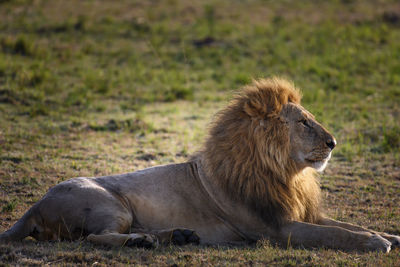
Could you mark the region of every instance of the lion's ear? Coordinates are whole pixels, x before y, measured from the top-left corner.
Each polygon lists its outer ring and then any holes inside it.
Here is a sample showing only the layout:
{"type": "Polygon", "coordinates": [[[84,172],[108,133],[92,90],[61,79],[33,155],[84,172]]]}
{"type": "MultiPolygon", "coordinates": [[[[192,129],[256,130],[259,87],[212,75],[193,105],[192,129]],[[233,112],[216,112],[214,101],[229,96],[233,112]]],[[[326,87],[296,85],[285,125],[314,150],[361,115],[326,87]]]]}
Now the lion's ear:
{"type": "Polygon", "coordinates": [[[245,102],[243,108],[244,112],[251,117],[264,117],[267,111],[265,105],[259,101],[255,100],[249,100],[245,102]]]}

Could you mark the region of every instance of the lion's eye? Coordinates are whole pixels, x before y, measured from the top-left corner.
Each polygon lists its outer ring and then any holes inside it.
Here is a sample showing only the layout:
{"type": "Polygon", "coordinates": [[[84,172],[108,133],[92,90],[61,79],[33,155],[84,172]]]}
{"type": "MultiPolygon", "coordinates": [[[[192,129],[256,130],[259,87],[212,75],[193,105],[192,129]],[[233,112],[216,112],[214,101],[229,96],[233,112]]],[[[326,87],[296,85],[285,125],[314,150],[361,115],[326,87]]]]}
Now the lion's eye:
{"type": "Polygon", "coordinates": [[[304,126],[308,127],[311,127],[307,120],[305,119],[303,119],[298,122],[301,122],[304,126]]]}

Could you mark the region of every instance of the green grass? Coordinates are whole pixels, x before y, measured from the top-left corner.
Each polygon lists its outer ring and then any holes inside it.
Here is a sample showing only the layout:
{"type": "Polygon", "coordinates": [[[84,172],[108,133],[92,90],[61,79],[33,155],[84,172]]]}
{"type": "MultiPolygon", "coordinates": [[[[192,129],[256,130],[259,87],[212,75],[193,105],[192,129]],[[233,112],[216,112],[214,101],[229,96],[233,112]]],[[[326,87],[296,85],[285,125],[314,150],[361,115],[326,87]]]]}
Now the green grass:
{"type": "MultiPolygon", "coordinates": [[[[338,143],[331,162],[321,179],[326,213],[331,217],[400,235],[400,169],[400,15],[398,1],[347,0],[317,1],[231,1],[225,0],[189,1],[177,0],[159,1],[43,1],[0,1],[0,209],[0,233],[8,228],[53,185],[75,176],[92,176],[133,171],[153,165],[184,161],[199,148],[213,114],[242,86],[254,78],[278,75],[292,79],[303,91],[303,105],[336,136],[338,143]]],[[[76,264],[88,265],[97,262],[101,265],[136,263],[160,265],[186,264],[235,265],[399,265],[399,250],[386,255],[372,253],[359,255],[327,250],[280,249],[262,242],[256,246],[239,248],[175,247],[161,248],[151,251],[124,248],[118,249],[93,246],[84,242],[35,243],[29,240],[11,247],[0,245],[0,262],[7,264],[76,264]]]]}

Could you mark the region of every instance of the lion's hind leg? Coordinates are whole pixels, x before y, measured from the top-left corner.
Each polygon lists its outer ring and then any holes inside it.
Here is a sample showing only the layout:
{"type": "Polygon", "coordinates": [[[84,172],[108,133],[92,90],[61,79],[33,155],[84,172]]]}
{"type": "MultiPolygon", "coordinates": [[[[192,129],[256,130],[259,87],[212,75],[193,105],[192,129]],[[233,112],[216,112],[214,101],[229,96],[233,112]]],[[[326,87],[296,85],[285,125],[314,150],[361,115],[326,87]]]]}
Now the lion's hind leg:
{"type": "Polygon", "coordinates": [[[10,229],[5,232],[0,234],[0,243],[3,242],[20,241],[29,236],[31,236],[39,240],[52,240],[56,238],[52,235],[49,231],[43,224],[43,219],[37,209],[37,205],[35,205],[29,209],[10,229]]]}

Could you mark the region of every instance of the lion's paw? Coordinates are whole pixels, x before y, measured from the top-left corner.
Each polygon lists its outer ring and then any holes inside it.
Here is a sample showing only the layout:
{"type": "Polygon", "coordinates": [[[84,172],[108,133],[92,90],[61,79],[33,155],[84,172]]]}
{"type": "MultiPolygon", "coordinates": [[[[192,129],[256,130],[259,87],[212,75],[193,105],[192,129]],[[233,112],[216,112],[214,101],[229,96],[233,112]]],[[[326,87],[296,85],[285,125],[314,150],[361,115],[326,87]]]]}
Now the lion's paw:
{"type": "Polygon", "coordinates": [[[400,248],[400,236],[393,235],[385,233],[381,234],[381,236],[385,239],[386,239],[391,242],[392,247],[395,248],[400,248]]]}
{"type": "Polygon", "coordinates": [[[192,230],[186,229],[176,229],[172,231],[171,240],[171,242],[175,245],[195,244],[197,244],[196,245],[200,243],[200,239],[198,235],[192,230]]]}
{"type": "Polygon", "coordinates": [[[380,251],[386,253],[390,252],[391,248],[391,242],[384,238],[379,235],[373,234],[368,239],[365,246],[367,250],[372,251],[380,251]]]}
{"type": "Polygon", "coordinates": [[[154,247],[157,247],[158,243],[157,239],[152,235],[148,234],[130,234],[130,238],[126,241],[125,246],[132,247],[139,247],[143,248],[150,249],[154,247]]]}

